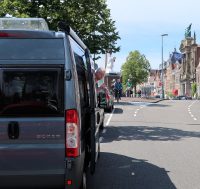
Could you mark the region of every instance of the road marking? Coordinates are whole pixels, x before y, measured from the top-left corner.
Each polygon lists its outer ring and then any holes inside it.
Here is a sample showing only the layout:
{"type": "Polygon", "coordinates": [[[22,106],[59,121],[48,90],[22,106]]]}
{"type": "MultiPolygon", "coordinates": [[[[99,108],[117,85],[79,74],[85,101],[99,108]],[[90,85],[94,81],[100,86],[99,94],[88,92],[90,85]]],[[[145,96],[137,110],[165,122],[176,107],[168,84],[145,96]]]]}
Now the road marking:
{"type": "Polygon", "coordinates": [[[134,114],[134,116],[135,118],[137,114],[134,114]]]}
{"type": "Polygon", "coordinates": [[[105,134],[107,130],[104,128],[105,129],[101,132],[105,134]]]}
{"type": "Polygon", "coordinates": [[[192,113],[190,108],[192,107],[195,102],[197,102],[197,100],[195,100],[195,101],[191,103],[188,107],[188,113],[190,114],[191,118],[194,118],[192,119],[196,121],[198,119],[196,118],[195,117],[192,113]]]}
{"type": "Polygon", "coordinates": [[[106,124],[106,126],[108,126],[110,122],[112,117],[115,110],[114,108],[110,115],[106,124]]]}

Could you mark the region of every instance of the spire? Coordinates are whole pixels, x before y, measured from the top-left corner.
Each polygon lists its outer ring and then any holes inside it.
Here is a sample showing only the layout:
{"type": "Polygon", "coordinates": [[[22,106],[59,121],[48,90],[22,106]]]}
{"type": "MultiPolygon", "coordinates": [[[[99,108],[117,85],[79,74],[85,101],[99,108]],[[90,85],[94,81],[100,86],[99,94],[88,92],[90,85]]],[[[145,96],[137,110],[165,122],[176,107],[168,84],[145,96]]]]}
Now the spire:
{"type": "Polygon", "coordinates": [[[194,43],[196,43],[196,34],[194,30],[194,43]]]}

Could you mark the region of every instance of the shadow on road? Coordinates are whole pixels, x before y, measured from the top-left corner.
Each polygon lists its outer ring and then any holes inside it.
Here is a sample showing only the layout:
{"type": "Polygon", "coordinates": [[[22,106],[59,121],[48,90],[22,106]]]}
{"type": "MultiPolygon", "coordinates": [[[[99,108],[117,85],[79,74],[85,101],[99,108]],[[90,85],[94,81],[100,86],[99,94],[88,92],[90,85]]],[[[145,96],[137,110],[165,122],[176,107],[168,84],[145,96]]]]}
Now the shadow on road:
{"type": "Polygon", "coordinates": [[[152,107],[168,107],[172,105],[163,104],[155,103],[157,104],[153,103],[155,104],[150,104],[147,106],[152,107]]]}
{"type": "Polygon", "coordinates": [[[137,126],[122,126],[112,127],[112,126],[106,128],[106,133],[103,134],[103,138],[102,142],[105,143],[114,141],[127,140],[134,140],[153,141],[171,141],[180,140],[183,138],[188,138],[195,137],[200,138],[200,132],[195,132],[185,131],[177,129],[160,127],[137,126]]]}
{"type": "Polygon", "coordinates": [[[114,113],[115,114],[122,114],[123,113],[123,109],[119,108],[115,108],[114,113]]]}
{"type": "Polygon", "coordinates": [[[145,104],[152,107],[168,107],[172,105],[168,104],[164,104],[157,102],[159,103],[145,102],[146,101],[142,102],[130,102],[120,101],[118,102],[119,103],[115,102],[115,105],[128,106],[133,106],[144,105],[145,104]]]}
{"type": "Polygon", "coordinates": [[[121,155],[110,153],[101,153],[99,162],[97,163],[97,167],[96,172],[94,176],[89,177],[88,185],[88,189],[176,189],[176,188],[170,179],[165,169],[154,165],[149,163],[145,160],[136,159],[121,155]]]}

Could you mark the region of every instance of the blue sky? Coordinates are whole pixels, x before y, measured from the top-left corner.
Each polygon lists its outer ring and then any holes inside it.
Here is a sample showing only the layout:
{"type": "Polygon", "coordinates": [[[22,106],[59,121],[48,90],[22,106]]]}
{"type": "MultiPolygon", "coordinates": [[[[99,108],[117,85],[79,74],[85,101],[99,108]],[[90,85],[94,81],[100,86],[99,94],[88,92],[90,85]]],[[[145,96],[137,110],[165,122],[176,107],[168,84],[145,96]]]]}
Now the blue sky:
{"type": "MultiPolygon", "coordinates": [[[[122,39],[118,41],[118,45],[121,46],[121,52],[112,55],[116,57],[116,61],[114,67],[114,71],[120,71],[121,66],[125,61],[130,51],[139,50],[142,55],[143,53],[150,62],[152,68],[159,68],[159,64],[161,63],[161,34],[166,33],[169,35],[164,38],[164,59],[167,59],[169,57],[169,53],[173,51],[176,47],[178,51],[182,39],[184,39],[184,33],[186,28],[192,23],[192,37],[195,30],[198,43],[200,36],[200,1],[196,0],[150,0],[107,0],[108,7],[111,9],[111,15],[112,19],[116,21],[116,26],[121,38],[122,39]]],[[[98,61],[101,64],[105,62],[105,58],[103,56],[102,59],[98,61]]]]}

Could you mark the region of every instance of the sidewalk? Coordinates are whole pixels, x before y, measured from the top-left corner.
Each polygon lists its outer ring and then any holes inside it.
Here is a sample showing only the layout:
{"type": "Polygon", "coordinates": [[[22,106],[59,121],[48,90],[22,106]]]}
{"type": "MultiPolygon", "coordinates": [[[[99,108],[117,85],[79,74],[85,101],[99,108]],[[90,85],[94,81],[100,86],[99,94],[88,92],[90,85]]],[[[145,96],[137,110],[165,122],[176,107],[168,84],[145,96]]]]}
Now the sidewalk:
{"type": "Polygon", "coordinates": [[[120,101],[127,102],[143,102],[156,103],[162,101],[162,99],[158,98],[144,98],[130,97],[122,97],[120,101]]]}

